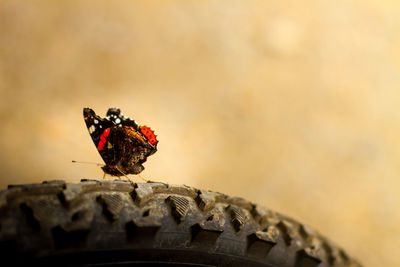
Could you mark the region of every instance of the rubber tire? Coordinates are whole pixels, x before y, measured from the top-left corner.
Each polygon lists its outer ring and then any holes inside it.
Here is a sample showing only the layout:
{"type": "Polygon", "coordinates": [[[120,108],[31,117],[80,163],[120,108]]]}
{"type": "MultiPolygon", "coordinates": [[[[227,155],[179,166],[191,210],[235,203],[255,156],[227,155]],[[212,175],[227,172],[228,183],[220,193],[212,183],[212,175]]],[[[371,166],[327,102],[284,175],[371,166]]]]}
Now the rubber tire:
{"type": "Polygon", "coordinates": [[[41,266],[80,266],[85,265],[108,266],[112,265],[177,266],[347,266],[361,266],[342,250],[311,229],[287,217],[249,202],[241,198],[229,197],[223,194],[187,187],[154,182],[142,183],[133,183],[121,180],[84,180],[79,183],[68,183],[57,180],[44,182],[40,184],[12,185],[6,190],[0,191],[0,256],[3,261],[15,264],[37,264],[41,266]]]}

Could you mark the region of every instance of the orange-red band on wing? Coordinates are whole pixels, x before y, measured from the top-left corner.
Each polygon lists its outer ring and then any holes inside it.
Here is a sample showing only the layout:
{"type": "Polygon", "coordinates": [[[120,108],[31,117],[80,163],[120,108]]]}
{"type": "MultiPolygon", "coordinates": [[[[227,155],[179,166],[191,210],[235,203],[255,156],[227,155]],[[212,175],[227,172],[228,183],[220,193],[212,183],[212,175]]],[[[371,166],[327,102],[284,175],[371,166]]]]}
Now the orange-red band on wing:
{"type": "Polygon", "coordinates": [[[145,126],[140,126],[140,130],[143,135],[145,135],[148,140],[150,144],[155,145],[158,143],[158,139],[157,141],[156,136],[154,133],[149,127],[145,126]]]}
{"type": "Polygon", "coordinates": [[[107,138],[110,132],[110,128],[106,128],[100,137],[100,140],[98,144],[98,149],[99,151],[103,150],[104,146],[106,142],[106,136],[107,138]]]}

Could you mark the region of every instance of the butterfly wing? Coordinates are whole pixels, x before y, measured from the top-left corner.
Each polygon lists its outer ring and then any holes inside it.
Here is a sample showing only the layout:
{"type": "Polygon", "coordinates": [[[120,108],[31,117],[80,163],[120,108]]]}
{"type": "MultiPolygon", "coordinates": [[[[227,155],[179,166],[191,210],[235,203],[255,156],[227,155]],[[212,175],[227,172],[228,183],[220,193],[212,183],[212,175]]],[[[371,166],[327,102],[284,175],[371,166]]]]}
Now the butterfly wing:
{"type": "Polygon", "coordinates": [[[134,130],[141,133],[145,137],[152,148],[156,149],[158,141],[154,132],[150,127],[144,126],[140,126],[132,119],[123,115],[120,109],[115,107],[113,107],[108,109],[107,115],[107,119],[113,122],[117,126],[122,127],[126,127],[128,128],[133,127],[134,130]]]}
{"type": "Polygon", "coordinates": [[[123,115],[120,109],[115,107],[112,107],[111,109],[110,107],[107,113],[107,118],[108,120],[113,122],[116,126],[123,127],[127,126],[128,127],[132,127],[136,130],[140,129],[139,128],[139,125],[132,119],[123,115]]]}
{"type": "Polygon", "coordinates": [[[116,158],[115,151],[113,148],[115,137],[114,133],[115,131],[115,123],[105,118],[102,118],[95,113],[92,109],[88,108],[84,108],[83,113],[84,119],[90,135],[95,145],[103,159],[106,164],[111,164],[114,160],[116,158]]]}

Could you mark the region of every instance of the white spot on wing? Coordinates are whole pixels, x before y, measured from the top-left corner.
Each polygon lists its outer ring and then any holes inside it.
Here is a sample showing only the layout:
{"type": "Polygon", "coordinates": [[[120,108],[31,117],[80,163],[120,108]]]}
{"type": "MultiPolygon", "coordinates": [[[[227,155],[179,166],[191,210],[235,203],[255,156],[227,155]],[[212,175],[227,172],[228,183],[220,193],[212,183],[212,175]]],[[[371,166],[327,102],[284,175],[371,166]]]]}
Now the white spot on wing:
{"type": "Polygon", "coordinates": [[[92,134],[95,130],[95,126],[93,125],[91,125],[88,129],[90,134],[92,134]]]}
{"type": "Polygon", "coordinates": [[[98,124],[98,120],[95,119],[94,122],[96,124],[98,124]]]}
{"type": "Polygon", "coordinates": [[[121,121],[118,117],[115,121],[118,125],[121,121]]]}

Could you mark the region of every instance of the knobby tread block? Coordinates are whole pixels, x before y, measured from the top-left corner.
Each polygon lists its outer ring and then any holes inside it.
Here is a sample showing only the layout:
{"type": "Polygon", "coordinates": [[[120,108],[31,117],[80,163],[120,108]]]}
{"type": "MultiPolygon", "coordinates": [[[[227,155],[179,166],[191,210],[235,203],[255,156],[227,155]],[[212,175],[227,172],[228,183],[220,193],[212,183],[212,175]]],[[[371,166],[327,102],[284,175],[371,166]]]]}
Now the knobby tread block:
{"type": "Polygon", "coordinates": [[[142,205],[143,204],[147,201],[152,198],[155,193],[162,192],[167,189],[167,185],[162,183],[139,183],[135,185],[135,189],[133,190],[131,194],[132,198],[138,205],[142,205]]]}
{"type": "Polygon", "coordinates": [[[199,208],[204,211],[212,209],[215,205],[215,196],[218,194],[211,192],[210,192],[203,190],[199,190],[195,200],[199,208]]]}
{"type": "MultiPolygon", "coordinates": [[[[192,253],[205,253],[213,255],[229,256],[232,261],[219,266],[234,266],[233,262],[239,258],[247,261],[247,266],[362,266],[343,251],[311,228],[283,215],[250,202],[242,198],[235,198],[219,193],[206,190],[199,190],[189,186],[173,185],[158,182],[136,183],[120,180],[113,181],[84,179],[79,183],[70,183],[60,180],[45,181],[41,184],[14,185],[0,192],[0,246],[7,248],[0,252],[0,256],[6,259],[12,255],[27,260],[49,259],[58,255],[73,255],[78,252],[103,250],[109,247],[113,251],[128,251],[140,249],[153,250],[177,249],[192,253]]],[[[205,263],[208,257],[194,257],[193,261],[197,264],[205,263]]],[[[110,257],[91,257],[95,259],[110,257]]],[[[130,253],[126,255],[138,255],[130,253]]]]}
{"type": "Polygon", "coordinates": [[[190,207],[189,206],[189,200],[184,197],[180,197],[173,195],[175,196],[169,196],[166,200],[166,204],[167,202],[170,206],[172,211],[172,214],[177,223],[181,223],[188,212],[190,207]]]}
{"type": "Polygon", "coordinates": [[[264,231],[258,231],[247,236],[247,254],[252,256],[254,257],[258,257],[262,258],[266,257],[269,252],[273,246],[277,244],[277,238],[279,234],[278,230],[274,227],[272,226],[270,227],[264,231]]]}
{"type": "Polygon", "coordinates": [[[294,236],[293,225],[290,223],[284,220],[282,220],[275,226],[281,231],[283,240],[284,240],[286,245],[289,246],[291,245],[293,240],[294,240],[294,236]]]}
{"type": "Polygon", "coordinates": [[[36,231],[39,231],[40,229],[40,221],[36,215],[35,215],[33,210],[30,204],[28,203],[22,203],[20,206],[21,211],[25,214],[26,220],[29,226],[36,231]]]}
{"type": "Polygon", "coordinates": [[[118,219],[119,214],[124,206],[124,202],[122,200],[121,196],[117,193],[113,193],[111,194],[101,194],[101,195],[97,197],[98,202],[102,204],[103,206],[103,212],[106,217],[112,222],[118,219]]]}
{"type": "Polygon", "coordinates": [[[231,205],[227,207],[227,209],[229,212],[231,218],[230,222],[231,222],[236,232],[238,232],[244,227],[246,220],[246,216],[241,208],[235,206],[231,206],[231,205]]]}
{"type": "Polygon", "coordinates": [[[143,239],[144,236],[150,237],[152,240],[160,228],[161,224],[156,222],[142,223],[138,223],[132,220],[132,221],[127,222],[125,225],[126,232],[126,236],[128,240],[139,239],[143,239]]]}
{"type": "Polygon", "coordinates": [[[75,202],[76,202],[77,199],[84,193],[82,184],[67,184],[64,189],[59,195],[60,201],[67,206],[73,205],[71,204],[75,202]]]}
{"type": "Polygon", "coordinates": [[[299,251],[297,255],[296,262],[296,267],[313,267],[318,266],[321,261],[319,258],[315,257],[314,253],[310,252],[307,247],[306,249],[299,251]]]}

